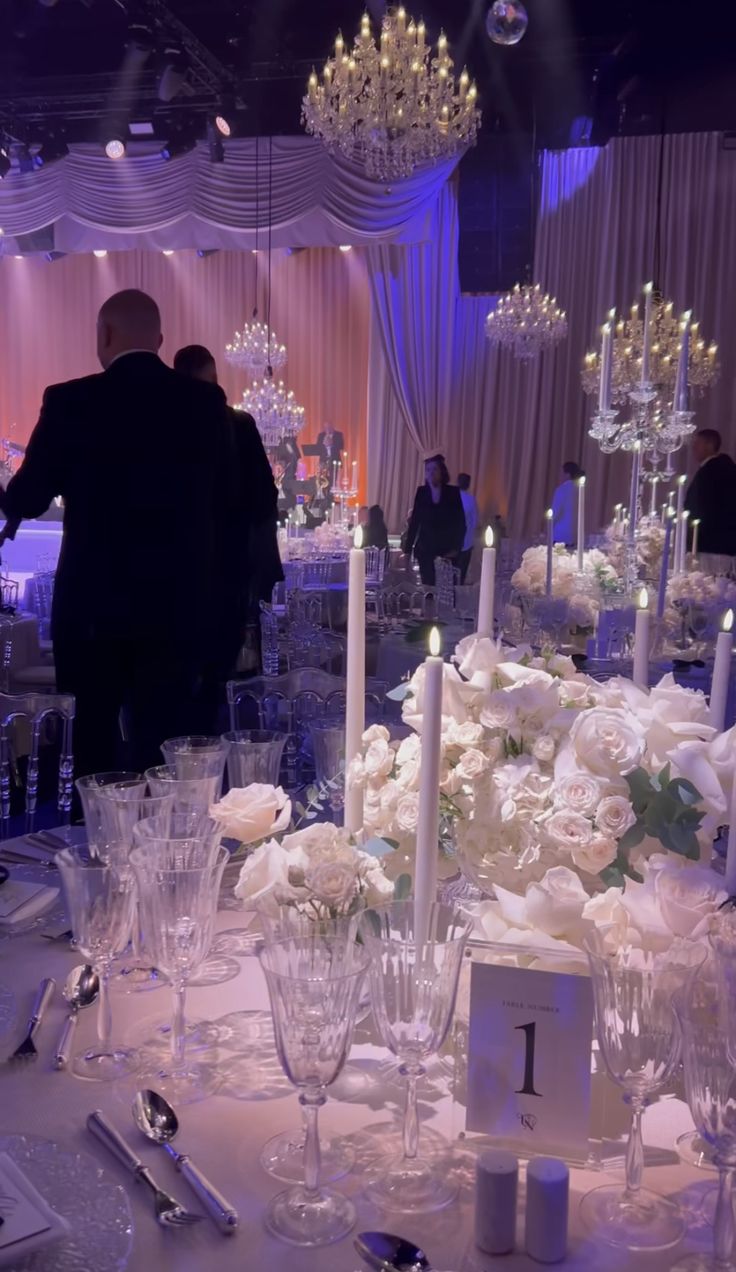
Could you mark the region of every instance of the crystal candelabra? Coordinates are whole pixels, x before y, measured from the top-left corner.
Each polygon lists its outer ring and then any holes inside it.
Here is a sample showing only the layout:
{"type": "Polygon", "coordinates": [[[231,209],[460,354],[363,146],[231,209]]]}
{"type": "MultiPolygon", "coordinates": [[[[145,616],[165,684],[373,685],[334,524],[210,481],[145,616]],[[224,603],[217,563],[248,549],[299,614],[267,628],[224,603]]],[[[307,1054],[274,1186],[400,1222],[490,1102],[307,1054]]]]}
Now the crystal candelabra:
{"type": "Polygon", "coordinates": [[[285,436],[294,437],[299,433],[305,422],[305,414],[304,407],[298,404],[291,389],[287,391],[282,381],[276,382],[269,374],[260,381],[254,381],[250,388],[243,392],[242,400],[234,409],[246,411],[253,416],[266,449],[276,448],[285,436]]]}
{"type": "Polygon", "coordinates": [[[287,362],[287,347],[279,342],[277,336],[265,323],[255,320],[244,325],[242,331],[236,332],[232,342],[225,346],[225,361],[244,370],[254,379],[265,377],[270,366],[273,371],[280,371],[287,362]]]}
{"type": "Polygon", "coordinates": [[[545,349],[556,345],[567,333],[567,320],[565,312],[558,306],[556,299],[541,291],[539,284],[521,286],[517,284],[510,292],[500,296],[494,309],[487,315],[485,328],[487,337],[491,343],[510,349],[517,358],[527,360],[537,356],[545,349]]]}
{"type": "Polygon", "coordinates": [[[333,498],[333,507],[336,511],[334,523],[346,527],[349,521],[348,506],[356,500],[358,492],[358,468],[357,461],[350,462],[346,452],[342,462],[333,461],[331,491],[333,498]]]}
{"type": "Polygon", "coordinates": [[[440,33],[434,57],[422,20],[417,25],[401,6],[383,13],[379,44],[374,40],[369,15],[364,13],[352,50],[348,51],[341,33],[336,38],[334,56],[327,59],[320,81],[313,69],[302,104],[302,121],[308,133],[320,138],[329,150],[363,166],[368,177],[382,181],[409,176],[416,168],[449,158],[475,142],[480,121],[476,88],[464,69],[456,81],[445,35],[440,33]]]}

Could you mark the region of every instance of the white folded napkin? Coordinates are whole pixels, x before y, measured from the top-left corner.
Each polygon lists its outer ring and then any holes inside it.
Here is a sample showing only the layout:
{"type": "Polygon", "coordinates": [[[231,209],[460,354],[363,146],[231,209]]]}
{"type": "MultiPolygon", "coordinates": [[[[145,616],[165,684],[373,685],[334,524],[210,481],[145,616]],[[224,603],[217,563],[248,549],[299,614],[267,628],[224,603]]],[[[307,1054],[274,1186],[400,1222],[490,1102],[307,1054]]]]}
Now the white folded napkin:
{"type": "Polygon", "coordinates": [[[0,932],[12,931],[42,913],[54,903],[59,894],[59,889],[41,884],[10,879],[0,886],[0,932]]]}
{"type": "Polygon", "coordinates": [[[0,1229],[0,1267],[13,1267],[22,1259],[39,1249],[68,1236],[71,1230],[68,1222],[51,1208],[19,1167],[15,1164],[7,1153],[0,1153],[0,1215],[3,1219],[0,1229]]]}

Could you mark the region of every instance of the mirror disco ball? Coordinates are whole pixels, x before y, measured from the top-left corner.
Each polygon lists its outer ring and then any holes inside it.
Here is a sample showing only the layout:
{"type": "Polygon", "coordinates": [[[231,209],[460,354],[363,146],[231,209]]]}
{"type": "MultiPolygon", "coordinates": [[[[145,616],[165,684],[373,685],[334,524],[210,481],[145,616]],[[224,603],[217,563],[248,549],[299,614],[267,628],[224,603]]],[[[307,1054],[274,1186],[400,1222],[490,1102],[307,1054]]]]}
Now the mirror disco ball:
{"type": "Polygon", "coordinates": [[[518,0],[495,0],[486,17],[486,28],[489,38],[497,44],[509,46],[517,44],[523,37],[526,32],[528,24],[528,16],[524,5],[518,0]]]}

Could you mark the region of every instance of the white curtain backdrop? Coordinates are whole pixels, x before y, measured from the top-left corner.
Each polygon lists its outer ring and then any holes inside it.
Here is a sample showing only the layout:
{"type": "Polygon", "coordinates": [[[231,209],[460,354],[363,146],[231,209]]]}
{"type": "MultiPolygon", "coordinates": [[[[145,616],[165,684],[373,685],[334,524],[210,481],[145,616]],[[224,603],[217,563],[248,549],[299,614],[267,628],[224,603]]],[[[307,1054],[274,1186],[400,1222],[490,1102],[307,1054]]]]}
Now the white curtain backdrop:
{"type": "MultiPolygon", "coordinates": [[[[101,248],[254,248],[256,227],[268,221],[270,138],[229,140],[224,164],[212,164],[206,144],[166,163],[158,153],[133,153],[111,161],[98,146],[74,146],[67,157],[35,173],[13,174],[0,184],[0,226],[5,232],[4,252],[16,253],[15,236],[53,225],[56,250],[80,252],[101,248]]],[[[390,186],[367,179],[358,167],[330,157],[320,141],[299,136],[272,138],[272,245],[293,247],[372,243],[379,239],[414,243],[427,237],[427,214],[457,161],[447,161],[390,186]]]]}

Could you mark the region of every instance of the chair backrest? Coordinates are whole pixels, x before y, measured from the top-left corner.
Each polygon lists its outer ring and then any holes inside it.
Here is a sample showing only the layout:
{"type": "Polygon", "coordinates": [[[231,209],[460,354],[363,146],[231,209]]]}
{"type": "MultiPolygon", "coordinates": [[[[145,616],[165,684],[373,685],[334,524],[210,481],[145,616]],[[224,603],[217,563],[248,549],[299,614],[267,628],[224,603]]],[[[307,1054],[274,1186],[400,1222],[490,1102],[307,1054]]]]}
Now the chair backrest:
{"type": "Polygon", "coordinates": [[[43,571],[35,574],[31,580],[33,595],[33,607],[38,617],[39,623],[39,633],[42,639],[48,639],[50,632],[52,607],[53,601],[55,578],[54,572],[43,571]]]}
{"type": "Polygon", "coordinates": [[[12,609],[16,609],[18,605],[18,596],[19,590],[18,583],[9,577],[0,575],[0,602],[3,608],[12,609]]]}
{"type": "MultiPolygon", "coordinates": [[[[303,667],[275,677],[255,677],[249,680],[232,680],[227,683],[227,697],[229,708],[231,729],[252,727],[256,719],[260,728],[291,730],[314,716],[342,713],[345,708],[345,679],[314,667],[303,667]],[[250,703],[251,722],[245,714],[250,703]]],[[[366,679],[366,710],[374,717],[383,715],[388,684],[370,677],[366,679]]]]}
{"type": "Polygon", "coordinates": [[[13,752],[14,741],[16,752],[20,749],[17,744],[18,731],[25,728],[28,751],[26,782],[25,820],[27,832],[34,828],[38,799],[39,755],[42,736],[50,721],[56,717],[60,725],[59,761],[57,781],[57,803],[62,823],[68,823],[71,810],[73,775],[73,760],[72,739],[75,702],[73,695],[36,693],[10,694],[2,692],[0,697],[0,827],[4,836],[7,832],[10,818],[11,764],[17,757],[13,752]]]}
{"type": "Polygon", "coordinates": [[[385,575],[387,554],[385,550],[377,547],[370,547],[365,549],[365,566],[366,586],[381,586],[385,575]]]}

